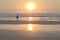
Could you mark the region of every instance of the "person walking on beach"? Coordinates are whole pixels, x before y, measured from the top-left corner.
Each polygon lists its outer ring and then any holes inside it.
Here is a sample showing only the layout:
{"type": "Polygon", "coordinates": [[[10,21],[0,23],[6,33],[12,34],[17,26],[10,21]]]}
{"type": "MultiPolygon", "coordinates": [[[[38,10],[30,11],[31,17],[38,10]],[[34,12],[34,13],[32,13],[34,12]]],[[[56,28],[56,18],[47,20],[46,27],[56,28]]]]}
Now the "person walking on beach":
{"type": "Polygon", "coordinates": [[[18,22],[19,20],[19,15],[16,16],[17,20],[18,22]]]}

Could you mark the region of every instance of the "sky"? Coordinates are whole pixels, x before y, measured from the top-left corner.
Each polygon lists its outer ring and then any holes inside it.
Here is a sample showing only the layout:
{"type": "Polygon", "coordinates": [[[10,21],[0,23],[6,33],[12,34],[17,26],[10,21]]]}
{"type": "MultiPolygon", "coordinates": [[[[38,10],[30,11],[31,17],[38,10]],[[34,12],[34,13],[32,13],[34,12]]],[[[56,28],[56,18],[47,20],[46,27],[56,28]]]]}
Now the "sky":
{"type": "Polygon", "coordinates": [[[60,0],[0,0],[0,13],[30,13],[28,12],[37,13],[60,13],[60,0]],[[25,8],[27,2],[28,3],[29,2],[33,2],[34,3],[36,8],[35,9],[31,11],[30,9],[30,11],[25,8]]]}

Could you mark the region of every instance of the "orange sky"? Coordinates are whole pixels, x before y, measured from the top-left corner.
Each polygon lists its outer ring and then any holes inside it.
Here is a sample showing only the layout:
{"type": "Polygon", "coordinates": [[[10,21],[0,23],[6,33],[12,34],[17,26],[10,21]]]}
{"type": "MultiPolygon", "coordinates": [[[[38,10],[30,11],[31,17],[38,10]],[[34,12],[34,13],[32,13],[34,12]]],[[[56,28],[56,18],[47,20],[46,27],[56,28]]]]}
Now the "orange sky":
{"type": "Polygon", "coordinates": [[[14,13],[18,13],[16,12],[21,13],[26,13],[30,12],[37,13],[60,13],[60,0],[0,0],[0,13],[11,13],[9,12],[14,13]],[[31,1],[35,4],[36,8],[32,11],[26,10],[25,5],[28,1],[29,3],[31,1]]]}

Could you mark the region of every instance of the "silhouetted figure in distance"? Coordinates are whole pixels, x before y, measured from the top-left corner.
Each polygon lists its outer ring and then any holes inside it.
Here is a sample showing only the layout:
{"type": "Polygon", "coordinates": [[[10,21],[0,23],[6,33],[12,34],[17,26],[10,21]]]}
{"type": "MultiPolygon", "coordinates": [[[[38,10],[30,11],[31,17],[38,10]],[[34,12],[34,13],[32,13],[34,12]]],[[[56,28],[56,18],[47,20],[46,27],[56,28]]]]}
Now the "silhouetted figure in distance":
{"type": "Polygon", "coordinates": [[[16,16],[17,20],[18,22],[19,20],[19,15],[16,16]]]}

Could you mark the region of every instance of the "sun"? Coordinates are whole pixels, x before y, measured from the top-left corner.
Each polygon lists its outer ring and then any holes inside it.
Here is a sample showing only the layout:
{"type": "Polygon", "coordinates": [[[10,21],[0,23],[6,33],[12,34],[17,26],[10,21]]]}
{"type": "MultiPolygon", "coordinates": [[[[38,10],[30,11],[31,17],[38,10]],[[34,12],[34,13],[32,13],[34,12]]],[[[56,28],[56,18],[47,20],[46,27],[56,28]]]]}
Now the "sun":
{"type": "Polygon", "coordinates": [[[26,5],[26,9],[31,10],[35,9],[35,4],[32,2],[28,2],[26,5]]]}

